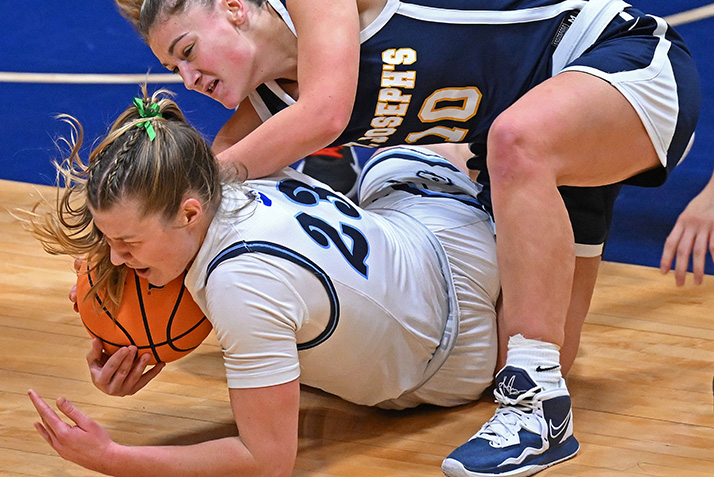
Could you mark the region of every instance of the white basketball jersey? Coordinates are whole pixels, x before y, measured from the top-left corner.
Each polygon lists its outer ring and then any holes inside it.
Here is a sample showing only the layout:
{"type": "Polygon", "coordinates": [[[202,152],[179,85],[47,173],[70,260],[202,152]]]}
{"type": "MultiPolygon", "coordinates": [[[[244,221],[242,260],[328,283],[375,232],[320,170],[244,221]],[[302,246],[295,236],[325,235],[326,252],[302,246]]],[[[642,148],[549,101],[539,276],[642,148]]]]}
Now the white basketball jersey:
{"type": "MultiPolygon", "coordinates": [[[[399,397],[419,386],[430,371],[430,362],[449,334],[444,332],[449,319],[458,322],[459,309],[444,248],[424,224],[403,211],[379,208],[380,199],[364,210],[310,177],[288,169],[272,177],[225,188],[222,206],[207,233],[206,239],[187,275],[186,286],[211,321],[225,352],[229,388],[244,388],[277,385],[300,377],[301,383],[319,388],[355,403],[373,405],[399,397]]],[[[476,216],[473,206],[440,196],[441,208],[431,207],[430,215],[447,218],[451,206],[461,228],[465,217],[483,222],[486,213],[476,216]]],[[[408,206],[435,199],[394,188],[393,193],[408,206]]],[[[461,174],[444,159],[434,163],[449,174],[461,174]]],[[[388,194],[389,184],[381,183],[385,190],[375,191],[374,198],[388,194]]],[[[435,164],[421,164],[421,169],[432,170],[435,164]]],[[[429,178],[445,186],[446,180],[429,178]]]]}

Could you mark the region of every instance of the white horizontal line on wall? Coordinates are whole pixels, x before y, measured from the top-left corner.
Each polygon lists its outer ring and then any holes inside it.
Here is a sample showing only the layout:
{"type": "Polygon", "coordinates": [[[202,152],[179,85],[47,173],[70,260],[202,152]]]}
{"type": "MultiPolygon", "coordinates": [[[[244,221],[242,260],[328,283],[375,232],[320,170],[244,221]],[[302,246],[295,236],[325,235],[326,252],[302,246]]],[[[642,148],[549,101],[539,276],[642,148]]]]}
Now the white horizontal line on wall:
{"type": "Polygon", "coordinates": [[[169,73],[165,74],[86,74],[64,73],[34,73],[12,72],[0,72],[0,82],[21,83],[88,84],[126,84],[149,83],[182,83],[183,81],[179,75],[169,73]]]}
{"type": "MultiPolygon", "coordinates": [[[[0,71],[0,82],[19,83],[44,83],[67,84],[125,84],[148,83],[182,83],[181,76],[174,74],[99,74],[51,73],[38,73],[4,72],[0,71]]],[[[664,17],[670,25],[675,26],[693,22],[714,16],[714,3],[683,12],[664,17]]]]}
{"type": "Polygon", "coordinates": [[[699,20],[714,16],[714,4],[711,4],[668,16],[664,18],[670,25],[675,26],[693,22],[699,20]]]}

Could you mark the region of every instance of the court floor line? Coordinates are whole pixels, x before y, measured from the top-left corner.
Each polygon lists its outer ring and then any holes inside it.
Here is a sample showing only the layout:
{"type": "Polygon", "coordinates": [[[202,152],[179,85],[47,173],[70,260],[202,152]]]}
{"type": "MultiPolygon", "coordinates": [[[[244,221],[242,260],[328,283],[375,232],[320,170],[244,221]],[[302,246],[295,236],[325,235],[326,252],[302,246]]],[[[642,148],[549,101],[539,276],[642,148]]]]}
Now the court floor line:
{"type": "MultiPolygon", "coordinates": [[[[181,77],[175,74],[84,74],[62,73],[39,73],[5,72],[0,71],[0,82],[13,83],[41,83],[64,84],[122,84],[151,83],[182,83],[181,77]]],[[[714,3],[704,6],[664,17],[670,25],[675,26],[693,22],[714,16],[714,3]]]]}

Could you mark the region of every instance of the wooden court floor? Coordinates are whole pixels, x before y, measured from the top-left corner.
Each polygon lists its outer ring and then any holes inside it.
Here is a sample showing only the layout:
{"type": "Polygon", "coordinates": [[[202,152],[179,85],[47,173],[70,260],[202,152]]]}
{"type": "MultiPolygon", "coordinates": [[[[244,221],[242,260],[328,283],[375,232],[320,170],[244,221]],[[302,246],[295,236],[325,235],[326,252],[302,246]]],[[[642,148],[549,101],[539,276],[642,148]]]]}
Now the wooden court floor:
{"type": "MultiPolygon", "coordinates": [[[[583,334],[581,352],[568,380],[573,400],[576,435],[582,444],[578,457],[538,475],[546,476],[714,476],[714,277],[706,277],[704,286],[676,288],[671,277],[662,277],[655,269],[606,262],[602,267],[591,310],[583,334]]],[[[0,180],[0,432],[0,476],[96,476],[59,458],[31,426],[37,418],[25,391],[31,387],[50,400],[62,394],[103,425],[118,442],[131,445],[184,444],[237,433],[230,412],[219,347],[213,337],[191,355],[168,366],[149,386],[131,398],[106,397],[91,384],[84,359],[90,341],[66,297],[74,278],[69,258],[48,256],[6,210],[30,205],[34,186],[0,180]]],[[[404,412],[390,412],[356,406],[307,388],[302,393],[299,452],[294,476],[440,476],[439,462],[492,415],[495,405],[491,397],[456,409],[423,408],[404,412]]]]}

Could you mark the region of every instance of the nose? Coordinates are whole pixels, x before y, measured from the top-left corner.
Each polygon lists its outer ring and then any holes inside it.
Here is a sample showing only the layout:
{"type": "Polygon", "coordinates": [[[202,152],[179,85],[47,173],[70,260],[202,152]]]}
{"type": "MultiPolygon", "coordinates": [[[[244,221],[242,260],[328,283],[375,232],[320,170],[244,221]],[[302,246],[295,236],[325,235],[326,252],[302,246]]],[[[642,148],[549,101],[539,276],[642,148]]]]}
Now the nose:
{"type": "Polygon", "coordinates": [[[110,257],[111,263],[115,266],[120,266],[127,262],[131,258],[131,254],[126,250],[124,250],[119,247],[115,246],[110,246],[110,257]]]}
{"type": "Polygon", "coordinates": [[[180,76],[182,77],[185,87],[190,90],[197,90],[200,80],[200,73],[196,69],[191,66],[189,62],[185,61],[181,61],[178,66],[180,76]]]}

